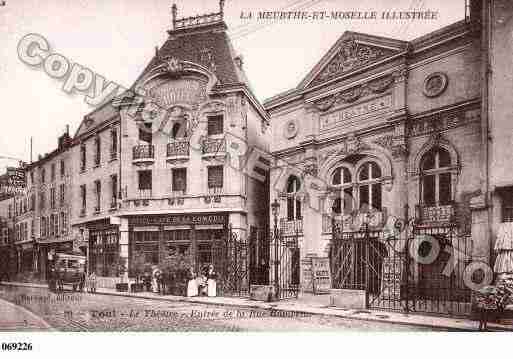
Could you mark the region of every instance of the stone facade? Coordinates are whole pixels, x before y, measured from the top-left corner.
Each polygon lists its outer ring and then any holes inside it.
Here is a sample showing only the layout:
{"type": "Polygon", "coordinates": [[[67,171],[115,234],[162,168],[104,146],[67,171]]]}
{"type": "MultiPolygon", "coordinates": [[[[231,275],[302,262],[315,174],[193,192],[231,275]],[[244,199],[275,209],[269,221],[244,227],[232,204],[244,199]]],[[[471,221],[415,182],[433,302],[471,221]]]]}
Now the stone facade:
{"type": "MultiPolygon", "coordinates": [[[[277,157],[271,172],[271,202],[276,198],[280,203],[281,222],[301,222],[302,232],[299,239],[301,258],[328,255],[331,236],[331,216],[335,215],[343,221],[345,231],[358,230],[360,222],[354,220],[364,212],[373,214],[369,225],[381,230],[389,218],[415,218],[431,225],[443,225],[458,218],[458,234],[471,238],[475,254],[482,254],[482,248],[488,248],[488,236],[477,235],[471,231],[472,221],[470,202],[481,190],[481,169],[477,159],[482,158],[481,131],[481,72],[480,32],[469,22],[462,21],[409,42],[350,32],[346,32],[295,89],[267,100],[264,105],[271,116],[272,130],[272,153],[277,157]],[[446,176],[430,189],[424,164],[431,151],[441,151],[437,156],[448,157],[443,165],[446,176]],[[291,198],[300,198],[300,217],[297,209],[291,209],[291,198]],[[300,191],[290,190],[290,181],[295,178],[300,182],[300,191]],[[350,198],[348,202],[341,198],[344,194],[350,198]]],[[[303,280],[303,289],[309,285],[303,280]]]]}

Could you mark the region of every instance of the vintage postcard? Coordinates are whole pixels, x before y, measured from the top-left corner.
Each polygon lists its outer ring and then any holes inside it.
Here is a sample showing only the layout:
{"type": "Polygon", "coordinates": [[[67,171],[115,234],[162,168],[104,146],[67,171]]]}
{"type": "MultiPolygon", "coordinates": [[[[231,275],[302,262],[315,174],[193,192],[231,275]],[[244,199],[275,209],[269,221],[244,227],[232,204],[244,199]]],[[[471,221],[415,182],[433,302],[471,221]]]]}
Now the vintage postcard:
{"type": "MultiPolygon", "coordinates": [[[[0,139],[0,334],[54,332],[340,332],[513,331],[513,158],[510,151],[513,140],[513,60],[513,3],[508,0],[318,0],[242,0],[64,1],[0,0],[0,96],[2,103],[0,139]]],[[[33,343],[0,339],[0,353],[32,351],[33,343]]]]}

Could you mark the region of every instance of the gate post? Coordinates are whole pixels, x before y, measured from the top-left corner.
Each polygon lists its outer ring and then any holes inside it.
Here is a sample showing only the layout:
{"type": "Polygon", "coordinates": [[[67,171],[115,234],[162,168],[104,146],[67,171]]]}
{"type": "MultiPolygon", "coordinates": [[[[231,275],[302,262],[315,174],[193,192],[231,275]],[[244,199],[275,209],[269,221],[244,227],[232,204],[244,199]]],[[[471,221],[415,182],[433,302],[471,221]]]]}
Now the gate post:
{"type": "Polygon", "coordinates": [[[369,308],[369,293],[370,287],[369,283],[370,279],[370,274],[369,251],[369,239],[370,241],[368,222],[368,215],[367,213],[366,218],[364,225],[365,235],[364,245],[365,247],[365,300],[365,304],[366,308],[369,308]]]}
{"type": "Polygon", "coordinates": [[[280,294],[279,271],[279,253],[278,255],[279,242],[278,216],[280,205],[276,198],[275,199],[271,206],[274,219],[274,273],[275,293],[276,299],[280,299],[280,294]]]}
{"type": "MultiPolygon", "coordinates": [[[[405,224],[404,228],[405,240],[405,270],[405,313],[408,314],[409,312],[409,273],[410,265],[409,258],[410,236],[406,227],[410,221],[408,221],[409,213],[409,207],[407,203],[404,210],[405,212],[405,224]]],[[[412,222],[412,234],[414,233],[415,227],[414,229],[415,223],[415,217],[412,222]]]]}

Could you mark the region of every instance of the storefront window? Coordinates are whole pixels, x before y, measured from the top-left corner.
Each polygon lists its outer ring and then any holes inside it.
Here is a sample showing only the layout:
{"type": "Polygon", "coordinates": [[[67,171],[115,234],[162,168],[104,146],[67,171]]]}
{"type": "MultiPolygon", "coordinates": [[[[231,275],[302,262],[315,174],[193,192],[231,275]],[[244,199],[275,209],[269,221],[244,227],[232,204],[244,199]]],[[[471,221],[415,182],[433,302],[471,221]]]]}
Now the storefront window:
{"type": "Polygon", "coordinates": [[[114,277],[118,276],[117,259],[119,256],[119,235],[117,230],[111,229],[105,230],[90,231],[90,271],[94,271],[99,276],[114,277]]]}

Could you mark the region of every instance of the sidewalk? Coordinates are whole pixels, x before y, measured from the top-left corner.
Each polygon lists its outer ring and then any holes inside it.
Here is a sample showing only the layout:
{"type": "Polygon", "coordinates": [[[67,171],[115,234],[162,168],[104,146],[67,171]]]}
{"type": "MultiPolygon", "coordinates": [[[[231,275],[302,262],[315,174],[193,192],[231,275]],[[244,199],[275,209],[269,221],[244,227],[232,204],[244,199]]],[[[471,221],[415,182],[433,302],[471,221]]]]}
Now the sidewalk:
{"type": "Polygon", "coordinates": [[[30,311],[22,307],[7,301],[0,299],[0,331],[35,331],[33,330],[42,331],[53,331],[52,327],[47,322],[30,311]]]}
{"type": "MultiPolygon", "coordinates": [[[[193,303],[226,306],[234,306],[255,309],[266,309],[322,315],[335,316],[342,318],[371,321],[395,324],[401,324],[460,331],[478,331],[478,322],[464,318],[455,318],[414,314],[409,314],[372,310],[360,310],[329,307],[329,296],[323,296],[305,295],[297,299],[290,299],[272,303],[251,300],[247,298],[231,297],[187,297],[168,295],[161,295],[154,293],[135,293],[117,292],[113,289],[103,288],[98,288],[96,294],[140,298],[176,302],[188,302],[193,303]]],[[[46,285],[28,283],[6,282],[0,282],[1,285],[38,288],[47,288],[46,285]]],[[[505,325],[490,323],[488,329],[500,331],[513,331],[513,325],[505,325]]]]}

